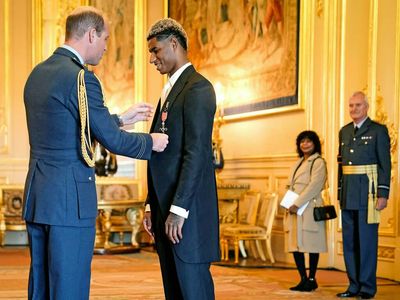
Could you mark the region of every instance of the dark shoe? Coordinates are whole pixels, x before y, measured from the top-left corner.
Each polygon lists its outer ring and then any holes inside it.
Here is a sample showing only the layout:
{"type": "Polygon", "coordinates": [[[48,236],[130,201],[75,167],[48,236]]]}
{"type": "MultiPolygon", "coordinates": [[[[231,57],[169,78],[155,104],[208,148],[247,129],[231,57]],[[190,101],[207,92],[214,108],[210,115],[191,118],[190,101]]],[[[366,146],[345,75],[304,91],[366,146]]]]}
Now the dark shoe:
{"type": "Polygon", "coordinates": [[[301,281],[296,286],[290,287],[290,290],[295,291],[303,291],[304,289],[304,285],[306,284],[307,280],[307,278],[306,277],[302,277],[301,281]]]}
{"type": "Polygon", "coordinates": [[[358,295],[360,297],[362,298],[360,299],[369,299],[374,298],[374,295],[364,292],[361,291],[358,295]]]}
{"type": "Polygon", "coordinates": [[[338,293],[336,296],[340,298],[346,298],[357,297],[358,295],[357,293],[353,293],[349,291],[344,291],[346,292],[338,293]]]}
{"type": "Polygon", "coordinates": [[[309,278],[305,283],[303,287],[303,291],[309,292],[314,290],[318,288],[318,285],[315,279],[316,278],[309,278]]]}

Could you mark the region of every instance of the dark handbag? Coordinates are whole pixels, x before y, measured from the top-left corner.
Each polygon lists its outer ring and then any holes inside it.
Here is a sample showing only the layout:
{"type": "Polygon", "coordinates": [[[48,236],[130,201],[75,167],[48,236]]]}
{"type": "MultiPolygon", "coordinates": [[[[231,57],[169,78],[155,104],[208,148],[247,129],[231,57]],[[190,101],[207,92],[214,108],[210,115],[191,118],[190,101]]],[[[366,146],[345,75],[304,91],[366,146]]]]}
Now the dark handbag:
{"type": "Polygon", "coordinates": [[[337,216],[335,208],[333,205],[327,205],[325,206],[318,206],[314,207],[313,214],[315,222],[316,221],[324,221],[336,218],[337,216]]]}
{"type": "MultiPolygon", "coordinates": [[[[333,205],[326,205],[322,206],[314,206],[313,215],[315,221],[324,221],[332,219],[335,219],[337,216],[335,208],[333,205]]],[[[328,201],[328,204],[330,201],[329,190],[327,181],[325,181],[325,186],[323,192],[324,190],[325,195],[324,199],[328,201]]],[[[313,160],[313,161],[310,168],[310,176],[311,178],[312,168],[314,163],[317,158],[313,160]]],[[[314,198],[314,204],[316,200],[314,198]]]]}

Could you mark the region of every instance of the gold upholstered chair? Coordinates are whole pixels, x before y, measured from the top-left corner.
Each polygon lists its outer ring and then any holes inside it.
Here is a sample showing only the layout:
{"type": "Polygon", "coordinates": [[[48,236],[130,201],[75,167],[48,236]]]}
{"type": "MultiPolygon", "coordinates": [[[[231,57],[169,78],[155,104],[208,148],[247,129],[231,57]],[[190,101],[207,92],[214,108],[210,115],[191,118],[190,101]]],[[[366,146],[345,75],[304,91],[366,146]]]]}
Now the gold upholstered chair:
{"type": "Polygon", "coordinates": [[[226,226],[221,232],[221,246],[224,259],[228,261],[228,256],[229,242],[233,242],[235,255],[235,263],[239,263],[239,241],[255,241],[258,254],[263,261],[266,261],[266,257],[261,242],[264,242],[267,252],[271,262],[274,263],[275,261],[272,251],[271,244],[271,238],[272,228],[278,205],[278,197],[277,193],[266,193],[264,197],[261,200],[261,204],[258,212],[256,224],[254,225],[243,224],[239,226],[234,225],[232,226],[226,226]]]}
{"type": "MultiPolygon", "coordinates": [[[[249,190],[240,198],[238,205],[238,223],[224,223],[220,224],[220,230],[221,234],[221,238],[226,228],[241,227],[245,225],[256,225],[257,214],[261,197],[261,193],[257,191],[253,191],[249,190]]],[[[221,260],[228,260],[228,246],[225,239],[221,239],[221,260]]],[[[245,258],[247,255],[244,246],[243,241],[238,240],[238,246],[242,254],[245,258]]]]}

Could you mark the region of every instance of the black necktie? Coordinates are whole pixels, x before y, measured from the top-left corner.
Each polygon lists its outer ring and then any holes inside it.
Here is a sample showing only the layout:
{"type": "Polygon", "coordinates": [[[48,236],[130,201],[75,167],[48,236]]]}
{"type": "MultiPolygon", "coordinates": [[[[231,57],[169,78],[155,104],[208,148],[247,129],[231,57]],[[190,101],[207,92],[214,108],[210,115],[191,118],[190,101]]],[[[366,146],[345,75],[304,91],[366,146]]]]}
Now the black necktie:
{"type": "Polygon", "coordinates": [[[355,136],[359,128],[357,127],[359,126],[355,126],[354,129],[354,134],[355,136]]]}

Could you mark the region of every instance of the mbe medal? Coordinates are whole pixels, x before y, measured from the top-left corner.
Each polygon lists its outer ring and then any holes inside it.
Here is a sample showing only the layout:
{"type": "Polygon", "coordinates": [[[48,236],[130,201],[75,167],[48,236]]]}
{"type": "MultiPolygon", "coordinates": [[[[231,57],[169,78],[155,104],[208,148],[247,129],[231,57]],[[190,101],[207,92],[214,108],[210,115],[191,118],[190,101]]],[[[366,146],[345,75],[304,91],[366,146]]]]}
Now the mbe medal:
{"type": "Polygon", "coordinates": [[[164,133],[168,130],[165,126],[165,122],[167,119],[168,115],[168,111],[163,111],[161,117],[162,125],[160,129],[161,132],[164,133]]]}

